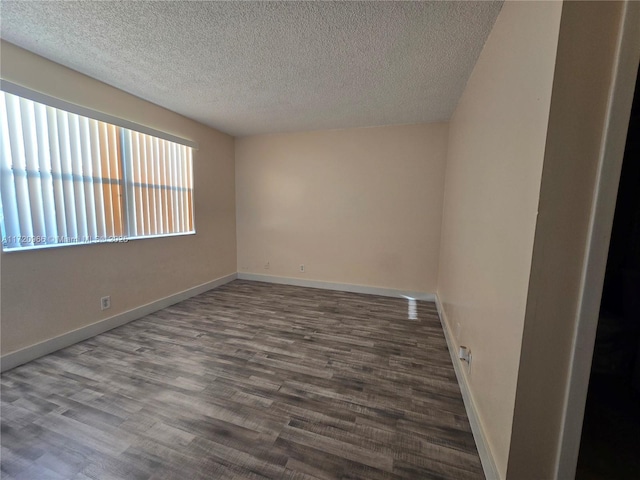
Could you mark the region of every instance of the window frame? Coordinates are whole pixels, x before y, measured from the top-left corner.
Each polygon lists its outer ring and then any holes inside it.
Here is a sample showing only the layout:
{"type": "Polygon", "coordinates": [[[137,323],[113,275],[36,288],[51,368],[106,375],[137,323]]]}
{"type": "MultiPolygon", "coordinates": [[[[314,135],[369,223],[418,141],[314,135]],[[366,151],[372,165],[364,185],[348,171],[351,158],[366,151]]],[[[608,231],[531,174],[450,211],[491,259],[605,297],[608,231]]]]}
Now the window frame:
{"type": "MultiPolygon", "coordinates": [[[[191,230],[187,231],[152,234],[143,234],[131,235],[128,223],[128,211],[131,207],[127,200],[128,180],[124,173],[127,168],[127,159],[124,154],[124,148],[120,147],[118,163],[122,169],[122,174],[118,182],[122,191],[121,206],[121,212],[124,230],[122,236],[91,240],[78,237],[77,241],[69,241],[58,243],[46,243],[8,247],[5,243],[5,231],[3,218],[1,248],[3,253],[7,253],[63,247],[112,243],[125,243],[136,240],[182,236],[196,235],[195,210],[195,191],[194,158],[193,152],[198,150],[198,144],[191,140],[176,136],[172,134],[82,106],[27,88],[0,78],[0,90],[13,95],[63,111],[116,126],[121,128],[121,135],[127,130],[191,148],[189,153],[191,180],[191,207],[190,212],[191,230]]],[[[145,182],[144,186],[158,188],[157,184],[145,182]]]]}

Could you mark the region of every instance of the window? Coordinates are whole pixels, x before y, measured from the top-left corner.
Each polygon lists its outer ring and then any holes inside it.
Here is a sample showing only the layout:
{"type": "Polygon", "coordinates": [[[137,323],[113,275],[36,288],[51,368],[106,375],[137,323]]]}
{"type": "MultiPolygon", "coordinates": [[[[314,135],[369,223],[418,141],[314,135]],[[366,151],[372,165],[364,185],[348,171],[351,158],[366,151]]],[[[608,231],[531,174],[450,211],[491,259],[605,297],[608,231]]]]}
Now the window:
{"type": "Polygon", "coordinates": [[[122,241],[135,238],[194,233],[192,147],[183,144],[41,103],[0,90],[0,216],[3,249],[7,251],[59,245],[122,241]]]}

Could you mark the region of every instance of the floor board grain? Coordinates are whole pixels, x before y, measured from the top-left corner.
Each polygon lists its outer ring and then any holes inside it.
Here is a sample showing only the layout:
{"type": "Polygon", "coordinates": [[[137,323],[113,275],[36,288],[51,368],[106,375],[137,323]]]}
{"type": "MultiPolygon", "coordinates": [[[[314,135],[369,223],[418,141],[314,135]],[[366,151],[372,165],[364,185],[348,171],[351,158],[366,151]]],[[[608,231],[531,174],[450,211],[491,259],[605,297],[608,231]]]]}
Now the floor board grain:
{"type": "Polygon", "coordinates": [[[484,479],[459,389],[433,302],[418,302],[418,319],[408,319],[407,300],[376,296],[245,281],[236,281],[12,370],[1,375],[2,478],[13,479],[216,479],[484,479]]]}

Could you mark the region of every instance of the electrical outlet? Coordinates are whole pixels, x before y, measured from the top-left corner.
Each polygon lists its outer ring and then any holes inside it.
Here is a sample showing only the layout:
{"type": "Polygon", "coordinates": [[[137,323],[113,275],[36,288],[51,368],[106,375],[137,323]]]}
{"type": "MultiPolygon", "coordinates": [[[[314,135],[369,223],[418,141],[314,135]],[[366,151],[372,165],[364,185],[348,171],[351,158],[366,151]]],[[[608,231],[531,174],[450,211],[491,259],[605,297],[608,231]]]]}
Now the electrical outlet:
{"type": "Polygon", "coordinates": [[[265,263],[264,268],[268,270],[270,267],[270,262],[266,262],[266,265],[265,263]]]}
{"type": "Polygon", "coordinates": [[[467,374],[470,375],[471,373],[472,354],[470,349],[466,346],[460,346],[459,348],[458,357],[461,361],[467,364],[467,374]]]}
{"type": "Polygon", "coordinates": [[[110,296],[106,296],[101,298],[101,310],[105,310],[110,308],[111,304],[111,300],[110,296]]]}
{"type": "Polygon", "coordinates": [[[300,268],[300,272],[305,272],[305,265],[303,264],[301,264],[299,268],[300,268]]]}
{"type": "Polygon", "coordinates": [[[465,362],[469,362],[470,350],[467,346],[461,346],[459,347],[459,351],[458,355],[459,359],[465,362]]]}

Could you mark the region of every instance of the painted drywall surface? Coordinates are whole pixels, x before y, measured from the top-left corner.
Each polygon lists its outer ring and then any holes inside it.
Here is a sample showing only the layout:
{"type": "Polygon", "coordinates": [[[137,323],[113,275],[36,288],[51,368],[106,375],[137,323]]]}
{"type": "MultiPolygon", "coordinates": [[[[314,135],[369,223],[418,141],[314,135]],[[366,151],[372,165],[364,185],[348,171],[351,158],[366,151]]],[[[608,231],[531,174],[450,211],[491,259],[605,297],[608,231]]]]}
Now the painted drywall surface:
{"type": "Polygon", "coordinates": [[[447,124],[423,124],[244,137],[236,141],[236,186],[238,257],[238,271],[422,292],[434,292],[436,286],[442,203],[447,124]],[[305,265],[305,273],[298,271],[301,264],[305,265]]]}
{"type": "Polygon", "coordinates": [[[561,8],[558,2],[506,2],[487,41],[451,121],[448,146],[438,292],[450,328],[457,343],[467,345],[472,351],[472,363],[467,382],[499,474],[504,478],[506,474],[532,252],[561,8]]]}
{"type": "Polygon", "coordinates": [[[200,145],[194,156],[196,235],[131,241],[127,243],[67,247],[2,254],[2,354],[8,353],[189,288],[235,272],[236,263],[234,168],[234,142],[233,138],[137,98],[7,43],[3,41],[0,53],[2,78],[49,95],[196,141],[200,145]],[[100,311],[100,296],[111,295],[111,310],[100,311]]]}
{"type": "Polygon", "coordinates": [[[508,471],[508,478],[523,480],[555,477],[562,430],[562,417],[569,378],[569,365],[576,325],[586,246],[604,130],[623,6],[621,2],[565,2],[563,8],[541,186],[538,221],[536,230],[516,398],[508,471]]]}
{"type": "Polygon", "coordinates": [[[152,101],[237,136],[270,132],[303,131],[387,124],[426,123],[448,119],[501,6],[499,2],[320,2],[120,1],[58,2],[2,2],[2,34],[7,40],[152,101]]]}

